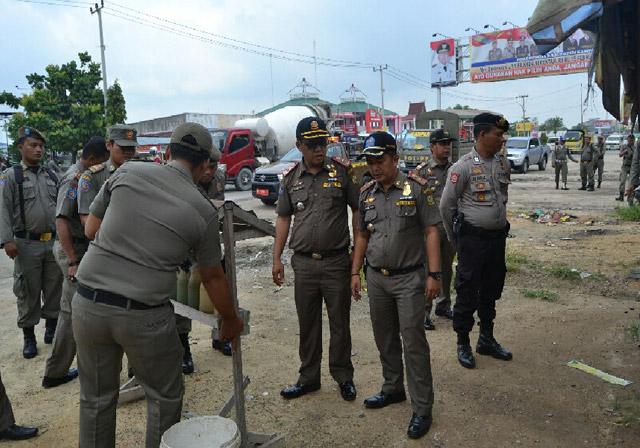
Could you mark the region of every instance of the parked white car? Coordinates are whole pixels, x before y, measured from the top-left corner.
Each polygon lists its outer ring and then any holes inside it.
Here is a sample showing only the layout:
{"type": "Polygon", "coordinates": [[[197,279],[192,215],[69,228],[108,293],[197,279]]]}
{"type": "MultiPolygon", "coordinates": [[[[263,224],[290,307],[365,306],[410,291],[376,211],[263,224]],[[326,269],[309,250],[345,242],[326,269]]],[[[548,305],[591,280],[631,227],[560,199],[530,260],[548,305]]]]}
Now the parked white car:
{"type": "Polygon", "coordinates": [[[606,138],[605,143],[605,149],[608,150],[614,150],[618,151],[619,150],[621,145],[625,142],[625,139],[623,135],[619,134],[611,134],[606,138]]]}

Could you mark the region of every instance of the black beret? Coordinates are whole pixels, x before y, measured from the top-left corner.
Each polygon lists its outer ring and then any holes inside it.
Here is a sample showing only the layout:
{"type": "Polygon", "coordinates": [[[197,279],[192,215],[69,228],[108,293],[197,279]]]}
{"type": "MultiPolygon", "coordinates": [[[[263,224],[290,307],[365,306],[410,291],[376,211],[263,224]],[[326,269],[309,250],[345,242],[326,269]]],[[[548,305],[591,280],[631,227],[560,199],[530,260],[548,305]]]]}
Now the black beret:
{"type": "Polygon", "coordinates": [[[443,129],[439,129],[431,133],[430,138],[430,143],[444,142],[449,141],[458,140],[447,131],[443,129]]]}
{"type": "Polygon", "coordinates": [[[490,113],[482,113],[477,115],[473,118],[473,122],[474,126],[481,125],[487,125],[494,126],[506,132],[509,130],[509,123],[503,116],[490,113]]]}

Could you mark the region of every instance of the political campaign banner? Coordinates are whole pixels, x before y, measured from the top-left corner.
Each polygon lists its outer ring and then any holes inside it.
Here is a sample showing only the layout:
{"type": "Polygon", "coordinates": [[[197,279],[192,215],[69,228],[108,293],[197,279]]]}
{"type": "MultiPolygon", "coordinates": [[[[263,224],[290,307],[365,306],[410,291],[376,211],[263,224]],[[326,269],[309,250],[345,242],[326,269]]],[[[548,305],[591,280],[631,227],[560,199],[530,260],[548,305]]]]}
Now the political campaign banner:
{"type": "Polygon", "coordinates": [[[593,33],[579,29],[571,35],[568,39],[545,55],[539,55],[537,47],[525,28],[515,28],[476,35],[470,38],[471,55],[470,78],[471,82],[487,82],[508,80],[542,76],[559,75],[584,72],[588,71],[592,61],[595,41],[593,33]]]}
{"type": "Polygon", "coordinates": [[[456,43],[454,39],[450,38],[442,40],[430,42],[431,56],[431,87],[453,86],[457,85],[456,54],[456,43]]]}

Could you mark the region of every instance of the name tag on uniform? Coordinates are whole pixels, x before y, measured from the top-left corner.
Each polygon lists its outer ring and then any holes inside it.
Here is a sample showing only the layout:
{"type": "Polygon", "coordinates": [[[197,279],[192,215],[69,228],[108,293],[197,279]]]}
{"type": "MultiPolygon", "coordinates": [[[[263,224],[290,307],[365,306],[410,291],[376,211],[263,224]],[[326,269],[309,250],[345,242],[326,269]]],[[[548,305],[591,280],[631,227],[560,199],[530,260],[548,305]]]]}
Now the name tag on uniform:
{"type": "Polygon", "coordinates": [[[399,206],[414,206],[416,205],[416,201],[415,200],[411,200],[405,199],[407,200],[400,200],[396,201],[396,205],[399,206]]]}
{"type": "Polygon", "coordinates": [[[341,188],[342,186],[341,182],[337,181],[334,181],[330,182],[325,182],[322,184],[323,188],[341,188]]]}

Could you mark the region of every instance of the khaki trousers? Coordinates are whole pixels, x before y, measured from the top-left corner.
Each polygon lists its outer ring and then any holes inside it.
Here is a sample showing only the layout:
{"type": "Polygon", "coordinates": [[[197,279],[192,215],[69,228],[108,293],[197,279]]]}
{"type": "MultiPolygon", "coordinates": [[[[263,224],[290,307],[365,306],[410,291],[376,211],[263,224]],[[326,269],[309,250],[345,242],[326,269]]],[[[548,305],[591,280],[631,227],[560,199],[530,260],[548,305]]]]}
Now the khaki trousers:
{"type": "Polygon", "coordinates": [[[144,389],[147,401],[147,415],[146,448],[158,448],[163,433],[171,426],[180,421],[184,388],[181,362],[183,351],[176,329],[173,310],[170,305],[144,310],[130,310],[93,302],[76,293],[72,299],[73,331],[76,342],[80,384],[80,425],[79,448],[96,447],[115,447],[116,412],[123,352],[127,354],[128,362],[144,389]]]}
{"type": "Polygon", "coordinates": [[[351,360],[350,310],[351,306],[350,275],[350,256],[345,254],[318,260],[294,254],[291,261],[295,276],[294,285],[296,307],[299,323],[299,355],[301,362],[298,382],[305,385],[320,384],[320,372],[322,356],[322,312],[323,298],[326,305],[330,331],[329,356],[329,369],[333,378],[340,384],[353,379],[353,366],[351,360]]]}
{"type": "Polygon", "coordinates": [[[564,161],[560,162],[555,162],[555,182],[557,186],[559,184],[560,176],[561,174],[562,181],[565,185],[567,183],[568,171],[568,163],[567,161],[564,161]]]}
{"type": "MultiPolygon", "coordinates": [[[[598,159],[595,163],[594,167],[594,171],[597,171],[597,178],[598,184],[601,184],[603,178],[604,166],[604,159],[598,159]]],[[[595,177],[595,172],[594,175],[595,177]]]]}
{"type": "Polygon", "coordinates": [[[14,260],[14,280],[13,291],[17,298],[18,316],[18,327],[22,328],[36,326],[41,318],[50,319],[57,319],[60,306],[60,301],[62,289],[62,274],[53,254],[53,241],[43,242],[16,238],[16,243],[19,251],[18,255],[14,260]]]}
{"type": "MultiPolygon", "coordinates": [[[[60,302],[60,310],[51,352],[46,361],[44,376],[51,378],[62,378],[67,374],[75,356],[76,352],[76,346],[73,334],[71,312],[71,300],[76,291],[76,284],[67,278],[67,274],[69,266],[69,260],[64,252],[60,243],[56,241],[53,248],[55,258],[63,274],[62,295],[60,302]]],[[[74,248],[79,259],[81,259],[87,249],[87,244],[74,244],[74,248]]]]}
{"type": "Polygon", "coordinates": [[[3,431],[7,429],[12,425],[15,424],[15,420],[11,404],[8,397],[0,374],[0,431],[3,431]]]}
{"type": "Polygon", "coordinates": [[[419,270],[401,275],[387,277],[371,269],[367,269],[367,284],[370,303],[370,312],[375,341],[379,352],[384,380],[382,391],[387,394],[404,393],[403,374],[403,351],[407,370],[407,379],[412,408],[417,415],[430,415],[433,403],[433,389],[430,359],[430,352],[423,325],[424,321],[425,293],[425,271],[419,270]]]}
{"type": "Polygon", "coordinates": [[[582,186],[585,187],[587,186],[592,187],[594,186],[594,161],[580,161],[580,174],[582,186]]]}
{"type": "MultiPolygon", "coordinates": [[[[441,313],[451,309],[451,284],[453,276],[453,271],[452,266],[456,253],[455,248],[449,240],[443,226],[438,224],[440,242],[441,264],[442,280],[441,291],[437,300],[433,300],[436,302],[436,312],[441,313]]],[[[427,302],[425,307],[426,311],[426,317],[430,316],[433,302],[427,302]]]]}

